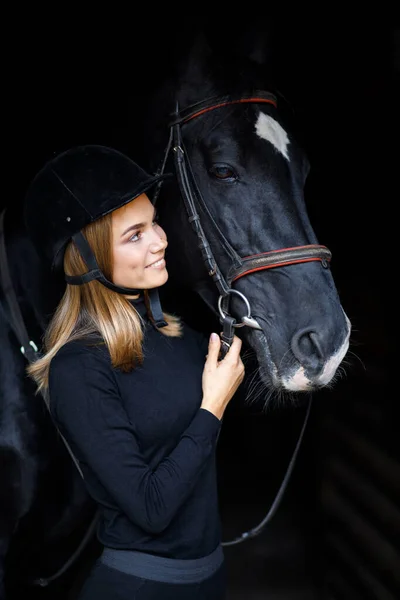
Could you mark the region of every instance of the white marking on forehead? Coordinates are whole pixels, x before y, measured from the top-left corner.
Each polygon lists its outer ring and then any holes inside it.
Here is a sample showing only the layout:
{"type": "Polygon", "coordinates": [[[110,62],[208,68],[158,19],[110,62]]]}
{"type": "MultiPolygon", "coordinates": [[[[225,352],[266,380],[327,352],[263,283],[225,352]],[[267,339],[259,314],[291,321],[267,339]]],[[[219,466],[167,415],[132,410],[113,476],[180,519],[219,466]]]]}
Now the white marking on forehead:
{"type": "Polygon", "coordinates": [[[255,127],[257,135],[261,138],[269,142],[288,160],[289,160],[287,149],[289,143],[289,139],[286,132],[277,121],[270,116],[261,112],[257,120],[255,127]]]}

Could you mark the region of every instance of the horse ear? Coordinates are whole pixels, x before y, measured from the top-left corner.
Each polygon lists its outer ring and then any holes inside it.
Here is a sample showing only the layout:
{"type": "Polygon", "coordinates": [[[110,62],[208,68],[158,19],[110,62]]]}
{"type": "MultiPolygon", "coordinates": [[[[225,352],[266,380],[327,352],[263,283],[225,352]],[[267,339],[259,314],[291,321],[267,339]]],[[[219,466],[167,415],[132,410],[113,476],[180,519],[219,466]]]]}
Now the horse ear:
{"type": "Polygon", "coordinates": [[[210,57],[212,53],[212,47],[210,41],[208,37],[204,31],[199,31],[195,37],[193,42],[190,47],[190,50],[188,54],[188,63],[196,64],[200,64],[210,57]]]}
{"type": "MultiPolygon", "coordinates": [[[[208,39],[204,32],[200,31],[194,37],[189,44],[187,51],[183,53],[183,69],[185,72],[185,79],[188,91],[192,88],[197,90],[199,81],[206,79],[207,65],[212,56],[213,51],[208,39]]],[[[184,95],[182,90],[182,99],[185,104],[189,99],[184,100],[184,95]]],[[[178,77],[182,77],[181,73],[178,77]]]]}
{"type": "Polygon", "coordinates": [[[242,57],[246,58],[260,65],[271,65],[273,56],[272,55],[274,31],[273,26],[270,23],[266,24],[254,25],[248,29],[244,29],[238,39],[237,48],[237,53],[240,53],[242,57]]]}
{"type": "Polygon", "coordinates": [[[251,45],[248,51],[248,55],[249,59],[256,63],[260,65],[264,65],[271,62],[272,58],[272,53],[270,41],[270,37],[263,32],[257,32],[257,34],[253,35],[251,41],[251,45]]]}
{"type": "Polygon", "coordinates": [[[226,31],[222,35],[220,30],[210,27],[206,30],[205,38],[211,50],[220,55],[232,56],[243,59],[247,59],[260,65],[270,64],[272,59],[272,51],[275,33],[275,29],[273,23],[269,21],[256,24],[254,22],[250,23],[241,23],[231,27],[226,31]]]}

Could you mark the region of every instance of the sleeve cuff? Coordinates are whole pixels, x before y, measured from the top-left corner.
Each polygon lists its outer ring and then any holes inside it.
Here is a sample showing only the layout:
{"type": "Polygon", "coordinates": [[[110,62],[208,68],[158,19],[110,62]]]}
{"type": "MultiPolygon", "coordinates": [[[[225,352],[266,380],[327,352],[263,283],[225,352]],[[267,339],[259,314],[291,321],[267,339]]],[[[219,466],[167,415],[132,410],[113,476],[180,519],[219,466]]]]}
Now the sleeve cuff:
{"type": "Polygon", "coordinates": [[[212,413],[206,409],[200,408],[186,431],[186,434],[207,437],[217,437],[222,424],[220,420],[212,413]]]}

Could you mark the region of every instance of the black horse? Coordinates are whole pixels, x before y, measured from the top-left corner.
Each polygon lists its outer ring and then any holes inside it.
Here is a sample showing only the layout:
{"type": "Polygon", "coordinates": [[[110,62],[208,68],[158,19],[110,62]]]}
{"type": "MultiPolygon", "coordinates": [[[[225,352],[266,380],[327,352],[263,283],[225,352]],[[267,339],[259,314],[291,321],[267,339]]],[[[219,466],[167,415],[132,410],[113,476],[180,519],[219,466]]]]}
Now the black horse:
{"type": "MultiPolygon", "coordinates": [[[[308,170],[307,158],[292,133],[289,115],[261,60],[226,52],[218,53],[199,41],[183,62],[177,60],[165,88],[156,90],[155,102],[149,102],[149,120],[143,120],[154,157],[159,146],[159,160],[147,168],[175,170],[179,187],[162,188],[158,201],[160,219],[167,232],[170,281],[163,291],[165,305],[198,324],[221,322],[227,343],[234,329],[256,357],[259,374],[258,394],[262,398],[318,389],[331,383],[348,347],[350,325],[342,309],[331,274],[329,250],[319,245],[307,214],[303,193],[308,170]]],[[[40,397],[34,395],[34,387],[24,374],[29,347],[20,352],[21,341],[7,301],[9,290],[3,281],[0,298],[0,340],[1,356],[0,395],[1,527],[0,550],[0,575],[4,575],[10,598],[14,598],[29,581],[55,573],[73,553],[88,529],[96,511],[87,496],[78,473],[55,429],[40,397]]],[[[43,269],[25,234],[19,211],[9,206],[5,215],[4,234],[7,262],[23,319],[31,339],[39,346],[42,333],[61,295],[63,282],[52,280],[43,269]]],[[[134,148],[133,132],[127,127],[122,148],[138,158],[138,149],[134,148]]],[[[63,598],[62,584],[55,596],[63,598]]]]}
{"type": "Polygon", "coordinates": [[[304,196],[304,188],[309,169],[308,161],[294,134],[287,104],[275,88],[259,47],[252,54],[224,47],[217,49],[201,34],[190,52],[179,62],[163,90],[157,90],[141,139],[152,141],[149,155],[162,157],[161,163],[149,162],[148,169],[175,170],[179,187],[165,189],[161,195],[159,210],[161,220],[167,232],[170,280],[163,292],[172,309],[182,297],[181,312],[188,319],[199,319],[192,309],[198,295],[219,319],[231,314],[236,321],[233,326],[256,356],[262,385],[261,392],[267,401],[273,393],[310,392],[330,384],[349,346],[350,324],[341,306],[329,268],[330,254],[327,248],[319,245],[308,216],[304,196]]]}

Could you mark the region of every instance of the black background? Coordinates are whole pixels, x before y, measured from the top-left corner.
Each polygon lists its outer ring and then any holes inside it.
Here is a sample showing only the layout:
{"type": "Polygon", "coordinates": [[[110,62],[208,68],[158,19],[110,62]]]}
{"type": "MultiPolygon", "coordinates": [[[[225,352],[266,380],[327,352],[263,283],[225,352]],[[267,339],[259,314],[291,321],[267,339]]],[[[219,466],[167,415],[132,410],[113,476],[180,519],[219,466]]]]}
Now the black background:
{"type": "MultiPolygon", "coordinates": [[[[237,598],[281,598],[287,600],[314,599],[325,593],[330,564],[324,556],[325,536],[329,528],[320,495],[324,480],[324,459],[336,445],[324,436],[326,422],[332,416],[350,420],[356,415],[361,427],[369,428],[365,414],[374,406],[379,419],[377,439],[398,462],[396,372],[393,353],[398,302],[398,233],[400,101],[399,86],[399,29],[395,17],[383,8],[353,13],[324,6],[323,10],[295,15],[288,7],[285,16],[274,17],[275,53],[281,87],[294,110],[311,163],[311,171],[306,190],[313,223],[319,239],[333,252],[332,269],[342,301],[354,329],[346,376],[318,397],[296,472],[281,509],[272,525],[256,542],[249,541],[226,551],[230,568],[230,600],[237,598]]],[[[160,74],[174,61],[184,40],[203,27],[223,43],[232,43],[232,31],[241,26],[269,29],[269,19],[256,14],[250,18],[228,6],[217,15],[207,7],[190,6],[201,15],[188,16],[185,7],[132,7],[127,13],[72,12],[68,6],[58,5],[43,13],[15,15],[5,21],[9,41],[3,59],[3,191],[0,204],[19,203],[32,176],[53,153],[78,143],[103,143],[130,150],[133,121],[160,74]]],[[[220,450],[221,505],[225,537],[229,538],[255,525],[265,514],[291,454],[303,413],[281,409],[265,418],[233,404],[220,450]]],[[[341,594],[331,598],[356,598],[341,588],[341,594]]],[[[376,591],[370,598],[385,598],[376,591]]]]}

